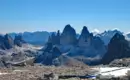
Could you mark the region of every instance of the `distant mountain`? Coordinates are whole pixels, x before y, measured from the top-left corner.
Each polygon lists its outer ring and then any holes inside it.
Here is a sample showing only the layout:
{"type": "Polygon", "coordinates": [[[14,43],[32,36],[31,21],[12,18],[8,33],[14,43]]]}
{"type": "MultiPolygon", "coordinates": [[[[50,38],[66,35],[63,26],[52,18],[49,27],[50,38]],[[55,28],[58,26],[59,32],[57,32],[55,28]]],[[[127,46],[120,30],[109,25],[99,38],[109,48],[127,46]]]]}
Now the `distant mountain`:
{"type": "Polygon", "coordinates": [[[129,43],[122,34],[116,33],[110,41],[108,45],[108,48],[107,52],[104,56],[101,61],[101,63],[106,64],[107,64],[114,60],[114,59],[118,59],[130,57],[130,48],[129,43]]]}
{"type": "Polygon", "coordinates": [[[17,33],[10,33],[9,35],[13,37],[14,39],[16,35],[20,34],[23,38],[23,40],[24,40],[28,43],[35,45],[43,45],[47,42],[50,35],[51,33],[52,35],[52,32],[48,33],[50,32],[42,31],[39,31],[35,32],[31,32],[17,33]]]}
{"type": "Polygon", "coordinates": [[[113,36],[117,33],[122,34],[124,34],[118,30],[114,29],[116,30],[112,30],[104,31],[103,33],[95,35],[99,37],[104,41],[105,45],[109,45],[108,44],[113,36]]]}

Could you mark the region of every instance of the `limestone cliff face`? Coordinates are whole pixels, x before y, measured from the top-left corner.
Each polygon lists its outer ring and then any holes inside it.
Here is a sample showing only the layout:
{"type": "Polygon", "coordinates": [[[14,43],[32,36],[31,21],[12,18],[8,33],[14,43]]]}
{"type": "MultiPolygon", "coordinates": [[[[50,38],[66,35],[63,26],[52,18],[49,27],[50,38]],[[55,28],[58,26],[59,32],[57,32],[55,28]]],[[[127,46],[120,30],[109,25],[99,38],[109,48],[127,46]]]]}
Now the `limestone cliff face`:
{"type": "Polygon", "coordinates": [[[93,36],[93,33],[90,33],[87,28],[88,27],[84,26],[81,33],[80,37],[78,38],[78,42],[76,47],[75,45],[72,49],[71,47],[69,54],[70,53],[69,55],[74,56],[80,56],[80,55],[88,57],[93,57],[98,56],[102,57],[106,52],[106,45],[105,47],[104,42],[99,38],[101,37],[93,36]]]}
{"type": "Polygon", "coordinates": [[[49,36],[48,43],[52,43],[54,45],[59,45],[60,43],[60,31],[58,30],[56,34],[54,33],[51,34],[51,36],[49,36]]]}
{"type": "Polygon", "coordinates": [[[74,29],[74,27],[73,29],[70,25],[66,25],[61,35],[60,42],[61,45],[75,45],[77,41],[76,37],[76,33],[74,29]]]}
{"type": "Polygon", "coordinates": [[[78,46],[81,47],[89,47],[91,44],[92,39],[93,35],[89,33],[89,32],[86,26],[84,26],[82,30],[81,34],[78,41],[78,46]]]}

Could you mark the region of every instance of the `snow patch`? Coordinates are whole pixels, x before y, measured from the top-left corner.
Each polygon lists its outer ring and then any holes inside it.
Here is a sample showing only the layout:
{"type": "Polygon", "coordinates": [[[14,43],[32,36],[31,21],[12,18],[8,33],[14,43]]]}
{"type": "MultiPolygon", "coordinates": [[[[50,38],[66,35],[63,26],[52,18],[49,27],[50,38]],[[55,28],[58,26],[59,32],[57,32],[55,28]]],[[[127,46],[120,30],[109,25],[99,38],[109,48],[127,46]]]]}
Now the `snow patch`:
{"type": "Polygon", "coordinates": [[[116,77],[125,76],[126,75],[129,70],[130,72],[130,68],[126,67],[101,67],[97,68],[92,68],[98,71],[96,74],[99,75],[97,74],[101,74],[103,76],[111,76],[109,75],[116,77]]]}

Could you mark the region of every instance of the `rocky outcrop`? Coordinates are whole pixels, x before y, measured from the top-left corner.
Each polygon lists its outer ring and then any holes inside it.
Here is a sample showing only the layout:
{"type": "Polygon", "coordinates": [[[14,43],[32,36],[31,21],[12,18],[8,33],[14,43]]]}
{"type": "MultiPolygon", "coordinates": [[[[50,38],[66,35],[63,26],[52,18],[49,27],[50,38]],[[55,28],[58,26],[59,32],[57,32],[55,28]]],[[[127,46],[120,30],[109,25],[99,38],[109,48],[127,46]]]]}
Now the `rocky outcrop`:
{"type": "Polygon", "coordinates": [[[127,57],[130,57],[130,49],[129,44],[127,40],[124,39],[126,38],[122,35],[118,33],[116,33],[110,41],[110,43],[108,45],[108,50],[106,54],[104,56],[101,61],[101,63],[106,64],[107,64],[114,60],[115,59],[119,59],[127,57]]]}
{"type": "Polygon", "coordinates": [[[106,45],[105,47],[104,42],[99,38],[101,37],[93,36],[93,35],[91,32],[90,34],[86,26],[84,26],[82,30],[81,34],[78,40],[78,45],[73,47],[74,48],[71,48],[68,55],[71,56],[78,56],[93,57],[99,56],[102,57],[106,52],[106,45]]]}
{"type": "Polygon", "coordinates": [[[52,33],[50,37],[48,39],[48,43],[52,43],[54,45],[59,45],[60,43],[60,31],[58,30],[56,34],[54,33],[52,33]]]}
{"type": "Polygon", "coordinates": [[[14,47],[14,43],[12,37],[7,34],[3,36],[1,34],[0,39],[0,48],[4,50],[7,49],[13,48],[14,47]]]}
{"type": "Polygon", "coordinates": [[[23,39],[21,35],[17,35],[16,37],[15,35],[14,44],[20,47],[21,47],[23,46],[21,45],[26,43],[23,39]]]}
{"type": "Polygon", "coordinates": [[[0,35],[0,49],[1,49],[5,50],[6,48],[4,42],[4,36],[2,35],[0,35]]]}
{"type": "Polygon", "coordinates": [[[123,58],[121,59],[116,59],[112,61],[109,65],[111,67],[130,67],[130,58],[123,58]]]}
{"type": "Polygon", "coordinates": [[[4,36],[4,43],[6,48],[8,49],[13,48],[14,44],[14,42],[12,38],[12,37],[7,34],[4,36]]]}
{"type": "Polygon", "coordinates": [[[74,29],[75,28],[72,28],[69,24],[67,25],[66,25],[61,35],[60,42],[61,45],[75,45],[77,41],[76,37],[76,33],[74,29]]]}
{"type": "Polygon", "coordinates": [[[52,46],[52,44],[50,42],[47,47],[44,48],[46,49],[44,49],[42,54],[38,55],[38,57],[37,57],[35,62],[44,64],[45,65],[52,65],[54,59],[58,57],[62,54],[59,49],[55,46],[52,46]]]}
{"type": "Polygon", "coordinates": [[[22,44],[26,43],[22,38],[22,36],[20,35],[15,36],[15,37],[14,41],[13,39],[10,35],[6,34],[7,35],[0,35],[0,49],[5,50],[6,49],[10,49],[14,47],[16,45],[20,47],[22,46],[22,44]]]}
{"type": "Polygon", "coordinates": [[[62,55],[57,58],[53,60],[53,65],[58,66],[65,65],[63,66],[76,67],[85,66],[85,64],[83,62],[76,59],[75,58],[64,55],[62,55]]]}
{"type": "Polygon", "coordinates": [[[44,57],[42,58],[44,58],[42,62],[42,64],[48,65],[52,65],[54,59],[60,56],[61,54],[61,53],[57,47],[55,47],[51,50],[53,51],[49,53],[47,52],[45,52],[43,53],[44,57]]]}

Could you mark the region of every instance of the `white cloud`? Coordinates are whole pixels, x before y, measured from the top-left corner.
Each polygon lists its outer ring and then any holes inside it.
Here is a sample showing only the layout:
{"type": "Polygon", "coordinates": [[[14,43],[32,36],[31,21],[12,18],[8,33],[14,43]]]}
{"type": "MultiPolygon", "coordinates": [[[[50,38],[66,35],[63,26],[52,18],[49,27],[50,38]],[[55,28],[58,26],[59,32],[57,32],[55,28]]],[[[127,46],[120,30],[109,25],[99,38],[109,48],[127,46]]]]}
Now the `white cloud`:
{"type": "Polygon", "coordinates": [[[99,33],[101,32],[97,29],[92,30],[93,33],[99,33]]]}

